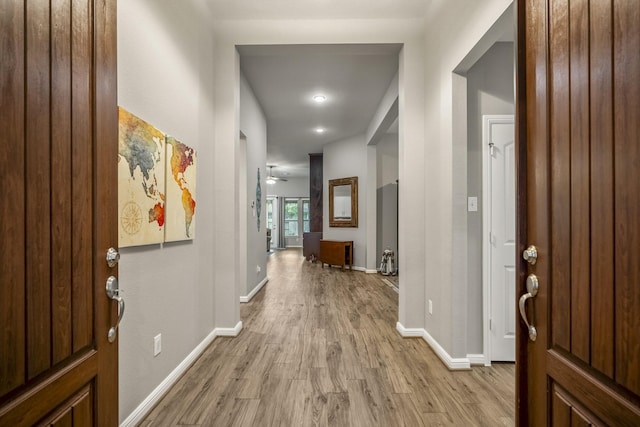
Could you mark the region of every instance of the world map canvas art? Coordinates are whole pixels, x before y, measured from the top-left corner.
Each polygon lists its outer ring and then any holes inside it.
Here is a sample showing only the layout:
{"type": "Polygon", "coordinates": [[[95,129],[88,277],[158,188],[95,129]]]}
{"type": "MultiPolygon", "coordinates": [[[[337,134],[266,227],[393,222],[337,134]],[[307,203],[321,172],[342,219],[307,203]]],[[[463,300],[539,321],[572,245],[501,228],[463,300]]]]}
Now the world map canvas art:
{"type": "Polygon", "coordinates": [[[194,239],[195,234],[196,182],[196,151],[176,138],[166,135],[147,122],[119,106],[119,156],[118,160],[119,240],[119,247],[136,246],[194,239]]]}
{"type": "Polygon", "coordinates": [[[195,150],[171,136],[166,136],[166,198],[165,221],[165,242],[193,239],[195,233],[196,183],[196,154],[195,150]]]}
{"type": "Polygon", "coordinates": [[[160,243],[164,241],[165,207],[165,135],[150,124],[119,107],[118,207],[119,217],[119,246],[124,247],[160,243]]]}

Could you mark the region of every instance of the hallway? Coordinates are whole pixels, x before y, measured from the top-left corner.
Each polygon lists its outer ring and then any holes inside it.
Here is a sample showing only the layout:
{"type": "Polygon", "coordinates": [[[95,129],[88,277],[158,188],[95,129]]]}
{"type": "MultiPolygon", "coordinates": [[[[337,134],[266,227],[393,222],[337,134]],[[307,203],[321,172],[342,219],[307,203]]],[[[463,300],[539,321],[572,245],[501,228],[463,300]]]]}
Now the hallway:
{"type": "Polygon", "coordinates": [[[418,426],[441,425],[465,426],[480,425],[487,426],[514,425],[514,364],[495,364],[492,368],[476,367],[469,371],[450,372],[422,339],[404,339],[395,331],[399,296],[376,275],[332,269],[305,262],[300,249],[278,251],[269,257],[268,270],[270,281],[250,302],[240,307],[244,329],[237,338],[217,338],[143,422],[142,426],[204,425],[209,426],[418,426]]]}

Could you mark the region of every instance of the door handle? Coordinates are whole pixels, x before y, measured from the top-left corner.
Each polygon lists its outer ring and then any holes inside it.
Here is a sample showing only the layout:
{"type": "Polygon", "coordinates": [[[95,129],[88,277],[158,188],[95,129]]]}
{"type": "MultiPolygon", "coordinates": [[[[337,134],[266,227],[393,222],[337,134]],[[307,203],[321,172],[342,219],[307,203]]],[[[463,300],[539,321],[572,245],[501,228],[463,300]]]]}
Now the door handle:
{"type": "Polygon", "coordinates": [[[114,342],[116,337],[119,324],[123,317],[125,308],[125,303],[123,298],[119,294],[119,286],[117,278],[111,275],[107,280],[106,285],[106,291],[108,298],[109,298],[118,302],[118,317],[115,325],[110,328],[108,332],[108,338],[109,342],[114,342]]]}
{"type": "Polygon", "coordinates": [[[537,337],[537,331],[534,325],[529,323],[528,318],[526,312],[526,301],[530,298],[532,298],[536,296],[538,292],[539,286],[538,278],[534,274],[530,274],[527,278],[526,283],[527,293],[522,295],[519,300],[519,308],[520,314],[522,318],[528,329],[529,337],[531,341],[535,341],[537,337]]]}

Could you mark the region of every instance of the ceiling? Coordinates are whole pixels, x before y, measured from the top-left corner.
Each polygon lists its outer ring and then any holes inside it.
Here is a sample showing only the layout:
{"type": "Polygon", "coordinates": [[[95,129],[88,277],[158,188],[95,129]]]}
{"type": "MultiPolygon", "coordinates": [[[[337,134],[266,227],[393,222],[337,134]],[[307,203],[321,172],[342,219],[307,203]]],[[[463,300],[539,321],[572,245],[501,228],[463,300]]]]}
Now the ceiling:
{"type": "Polygon", "coordinates": [[[432,0],[276,0],[207,0],[206,4],[211,12],[213,19],[220,20],[251,19],[366,19],[420,18],[424,17],[427,7],[432,0]]]}
{"type": "MultiPolygon", "coordinates": [[[[238,46],[241,69],[260,104],[267,119],[267,165],[274,165],[273,174],[277,176],[296,177],[308,176],[309,153],[321,153],[324,144],[364,133],[398,68],[398,54],[401,48],[400,44],[376,44],[372,45],[308,45],[238,46]],[[312,98],[317,94],[326,95],[326,101],[318,105],[312,98]],[[321,135],[315,132],[318,126],[326,130],[321,135]]],[[[375,1],[377,5],[394,1],[375,1]]]]}

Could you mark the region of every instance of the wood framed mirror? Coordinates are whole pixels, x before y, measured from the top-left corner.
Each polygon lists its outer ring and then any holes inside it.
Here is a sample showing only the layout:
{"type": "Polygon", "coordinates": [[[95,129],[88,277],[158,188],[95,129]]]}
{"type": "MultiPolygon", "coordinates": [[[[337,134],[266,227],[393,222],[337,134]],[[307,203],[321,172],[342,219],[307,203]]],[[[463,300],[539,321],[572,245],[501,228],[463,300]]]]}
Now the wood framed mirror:
{"type": "Polygon", "coordinates": [[[358,177],[345,178],[329,180],[329,227],[358,227],[358,177]]]}

